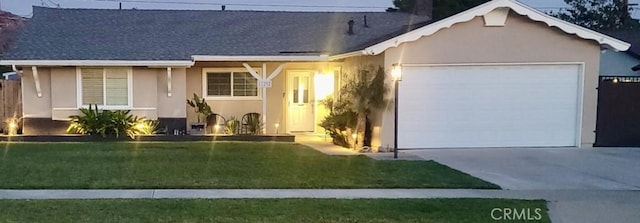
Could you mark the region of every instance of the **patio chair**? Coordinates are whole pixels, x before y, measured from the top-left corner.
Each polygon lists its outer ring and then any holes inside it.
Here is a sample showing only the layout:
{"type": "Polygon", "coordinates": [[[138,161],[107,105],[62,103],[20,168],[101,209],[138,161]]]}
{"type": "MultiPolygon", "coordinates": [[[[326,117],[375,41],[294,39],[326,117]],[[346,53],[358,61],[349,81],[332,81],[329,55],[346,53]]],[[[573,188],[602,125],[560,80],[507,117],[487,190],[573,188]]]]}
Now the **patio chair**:
{"type": "Polygon", "coordinates": [[[222,116],[218,114],[214,113],[206,117],[206,128],[212,133],[216,134],[222,132],[220,131],[224,131],[224,128],[226,124],[226,119],[222,116]],[[217,132],[216,131],[215,126],[219,124],[219,128],[217,132]]]}
{"type": "Polygon", "coordinates": [[[248,113],[242,116],[241,123],[241,134],[251,134],[255,135],[260,133],[262,129],[262,123],[261,116],[259,113],[251,112],[253,113],[248,113]]]}

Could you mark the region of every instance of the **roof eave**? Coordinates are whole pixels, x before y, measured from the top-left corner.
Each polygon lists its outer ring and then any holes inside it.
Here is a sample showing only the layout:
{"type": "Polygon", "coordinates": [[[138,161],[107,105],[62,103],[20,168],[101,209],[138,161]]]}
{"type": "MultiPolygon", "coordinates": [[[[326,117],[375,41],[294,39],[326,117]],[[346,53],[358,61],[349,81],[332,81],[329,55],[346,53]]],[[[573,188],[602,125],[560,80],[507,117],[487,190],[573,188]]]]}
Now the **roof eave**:
{"type": "Polygon", "coordinates": [[[165,67],[190,67],[194,65],[193,61],[187,60],[0,60],[0,65],[15,66],[142,66],[165,67]]]}
{"type": "Polygon", "coordinates": [[[478,16],[483,16],[498,8],[508,8],[521,15],[526,16],[532,20],[542,22],[546,24],[550,27],[556,27],[569,34],[573,34],[585,39],[593,40],[597,42],[601,45],[606,45],[619,51],[625,51],[629,49],[631,45],[625,42],[571,23],[561,20],[538,11],[516,1],[510,0],[494,0],[434,23],[398,36],[372,46],[368,47],[364,50],[368,55],[377,55],[392,47],[397,47],[403,43],[415,41],[424,36],[432,35],[442,29],[449,28],[456,24],[469,21],[478,16]]]}
{"type": "Polygon", "coordinates": [[[329,61],[329,55],[310,55],[278,56],[235,56],[213,55],[193,55],[192,57],[193,61],[198,62],[245,62],[260,61],[264,62],[268,61],[287,62],[320,62],[329,61]]]}

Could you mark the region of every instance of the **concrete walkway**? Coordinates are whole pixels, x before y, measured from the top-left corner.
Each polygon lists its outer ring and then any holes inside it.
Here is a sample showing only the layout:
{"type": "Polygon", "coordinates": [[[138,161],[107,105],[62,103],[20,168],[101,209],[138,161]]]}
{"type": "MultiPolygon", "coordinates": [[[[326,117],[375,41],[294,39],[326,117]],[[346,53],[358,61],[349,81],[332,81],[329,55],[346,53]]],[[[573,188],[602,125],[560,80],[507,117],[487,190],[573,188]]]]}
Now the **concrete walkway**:
{"type": "MultiPolygon", "coordinates": [[[[295,137],[295,142],[304,145],[308,146],[327,155],[347,156],[360,155],[365,155],[373,159],[380,160],[394,160],[393,156],[393,152],[377,153],[359,153],[351,149],[346,148],[332,144],[331,137],[327,135],[327,136],[315,134],[297,134],[295,137]]],[[[424,160],[422,157],[403,151],[399,151],[398,160],[424,160]]]]}
{"type": "Polygon", "coordinates": [[[351,156],[352,155],[362,155],[356,151],[352,150],[332,144],[331,140],[332,140],[330,136],[325,136],[314,134],[295,134],[295,142],[304,145],[308,146],[327,155],[351,156]]]}

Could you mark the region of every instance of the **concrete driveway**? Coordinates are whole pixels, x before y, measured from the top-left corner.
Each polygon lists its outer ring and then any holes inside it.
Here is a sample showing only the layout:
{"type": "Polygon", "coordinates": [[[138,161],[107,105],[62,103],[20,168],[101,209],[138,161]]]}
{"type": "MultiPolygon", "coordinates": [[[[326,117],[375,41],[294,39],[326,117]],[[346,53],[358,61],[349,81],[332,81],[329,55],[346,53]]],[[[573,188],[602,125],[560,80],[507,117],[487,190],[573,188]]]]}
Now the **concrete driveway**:
{"type": "Polygon", "coordinates": [[[477,149],[443,149],[409,150],[404,152],[429,160],[433,160],[485,180],[500,185],[503,189],[524,190],[548,190],[571,189],[610,190],[640,190],[640,148],[500,148],[481,148],[477,149]]]}

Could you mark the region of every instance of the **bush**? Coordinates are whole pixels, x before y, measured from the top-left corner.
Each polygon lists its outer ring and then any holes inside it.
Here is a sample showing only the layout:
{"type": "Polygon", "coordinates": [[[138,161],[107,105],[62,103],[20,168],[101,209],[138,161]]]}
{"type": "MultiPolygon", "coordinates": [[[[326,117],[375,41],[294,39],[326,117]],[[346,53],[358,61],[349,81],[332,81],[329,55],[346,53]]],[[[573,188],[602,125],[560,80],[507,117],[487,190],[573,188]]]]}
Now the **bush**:
{"type": "Polygon", "coordinates": [[[238,134],[239,130],[240,122],[235,116],[231,116],[229,120],[226,121],[225,126],[225,133],[231,135],[238,134]]]}
{"type": "Polygon", "coordinates": [[[117,110],[113,111],[107,110],[98,110],[97,105],[91,106],[90,104],[89,108],[80,108],[82,115],[78,115],[70,116],[71,123],[67,130],[68,133],[95,135],[100,135],[103,137],[112,136],[119,138],[122,134],[133,138],[137,135],[142,134],[152,134],[156,131],[157,125],[157,121],[146,120],[143,118],[131,115],[129,110],[117,110]]]}
{"type": "Polygon", "coordinates": [[[357,114],[349,109],[350,105],[348,101],[344,100],[337,100],[334,104],[334,100],[332,97],[328,97],[322,101],[324,106],[330,109],[330,114],[323,119],[320,123],[319,126],[325,129],[333,140],[333,143],[345,147],[351,147],[350,137],[352,129],[356,128],[357,122],[357,114]]]}

